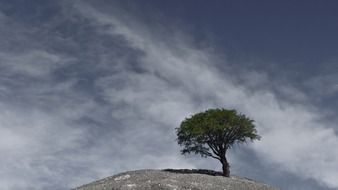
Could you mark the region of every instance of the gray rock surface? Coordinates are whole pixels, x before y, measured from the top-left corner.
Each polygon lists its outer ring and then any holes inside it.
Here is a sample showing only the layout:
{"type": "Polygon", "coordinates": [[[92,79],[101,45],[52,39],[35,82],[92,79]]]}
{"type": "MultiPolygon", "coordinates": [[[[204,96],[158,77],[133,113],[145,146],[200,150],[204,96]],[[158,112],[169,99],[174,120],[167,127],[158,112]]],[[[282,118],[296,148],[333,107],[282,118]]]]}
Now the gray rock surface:
{"type": "Polygon", "coordinates": [[[131,171],[122,173],[93,182],[74,189],[72,190],[279,190],[265,184],[244,178],[232,176],[228,178],[218,175],[217,172],[212,172],[208,176],[208,171],[198,172],[198,170],[171,170],[167,171],[161,170],[138,170],[136,171],[131,171]]]}

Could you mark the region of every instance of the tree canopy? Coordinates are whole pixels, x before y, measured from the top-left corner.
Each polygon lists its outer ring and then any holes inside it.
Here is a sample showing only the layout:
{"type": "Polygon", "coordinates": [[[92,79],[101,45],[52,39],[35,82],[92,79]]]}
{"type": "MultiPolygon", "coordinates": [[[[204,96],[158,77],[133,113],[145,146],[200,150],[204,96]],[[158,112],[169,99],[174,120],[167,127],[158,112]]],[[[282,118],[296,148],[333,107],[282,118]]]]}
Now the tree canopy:
{"type": "Polygon", "coordinates": [[[236,144],[244,143],[248,141],[259,140],[260,138],[253,122],[255,121],[238,112],[235,110],[220,109],[211,109],[195,114],[181,122],[180,127],[176,128],[177,138],[178,144],[184,148],[180,149],[182,154],[187,154],[192,153],[199,154],[203,157],[211,157],[217,159],[222,163],[223,175],[229,177],[230,173],[229,165],[226,156],[227,150],[231,148],[236,144]]]}

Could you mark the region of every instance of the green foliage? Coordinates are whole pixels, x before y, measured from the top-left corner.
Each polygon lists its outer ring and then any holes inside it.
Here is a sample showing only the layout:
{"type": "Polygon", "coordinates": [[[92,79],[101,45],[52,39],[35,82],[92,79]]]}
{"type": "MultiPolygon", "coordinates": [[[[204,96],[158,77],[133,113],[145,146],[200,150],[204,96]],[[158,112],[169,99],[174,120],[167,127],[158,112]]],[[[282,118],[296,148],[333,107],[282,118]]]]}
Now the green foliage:
{"type": "Polygon", "coordinates": [[[180,127],[176,128],[177,137],[178,144],[184,148],[181,151],[182,154],[194,153],[206,157],[210,156],[221,161],[226,160],[225,155],[227,150],[237,144],[260,139],[255,128],[254,121],[243,114],[239,114],[236,110],[218,109],[209,109],[204,112],[198,113],[186,119],[181,123],[180,127]]]}

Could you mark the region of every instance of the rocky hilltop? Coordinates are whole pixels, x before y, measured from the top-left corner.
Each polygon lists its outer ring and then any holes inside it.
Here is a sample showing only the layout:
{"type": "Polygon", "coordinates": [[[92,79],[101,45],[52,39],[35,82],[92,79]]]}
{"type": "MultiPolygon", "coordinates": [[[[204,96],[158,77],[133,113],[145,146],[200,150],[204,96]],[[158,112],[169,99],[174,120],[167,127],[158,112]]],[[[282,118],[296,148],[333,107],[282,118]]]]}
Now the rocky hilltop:
{"type": "Polygon", "coordinates": [[[109,177],[78,187],[72,190],[279,190],[262,183],[261,183],[245,178],[232,176],[228,178],[221,176],[221,173],[208,170],[178,170],[168,169],[166,170],[144,170],[130,171],[122,173],[109,177]]]}

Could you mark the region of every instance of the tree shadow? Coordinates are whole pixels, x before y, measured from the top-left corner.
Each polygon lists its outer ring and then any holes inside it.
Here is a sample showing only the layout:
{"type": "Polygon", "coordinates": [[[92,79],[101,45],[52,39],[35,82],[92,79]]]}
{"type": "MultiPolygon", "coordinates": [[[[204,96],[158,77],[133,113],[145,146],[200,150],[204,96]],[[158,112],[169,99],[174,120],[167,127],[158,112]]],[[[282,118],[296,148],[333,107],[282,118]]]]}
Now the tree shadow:
{"type": "Polygon", "coordinates": [[[186,174],[202,174],[214,176],[223,176],[223,173],[218,171],[216,171],[205,169],[164,169],[161,171],[172,172],[170,173],[186,174]]]}

